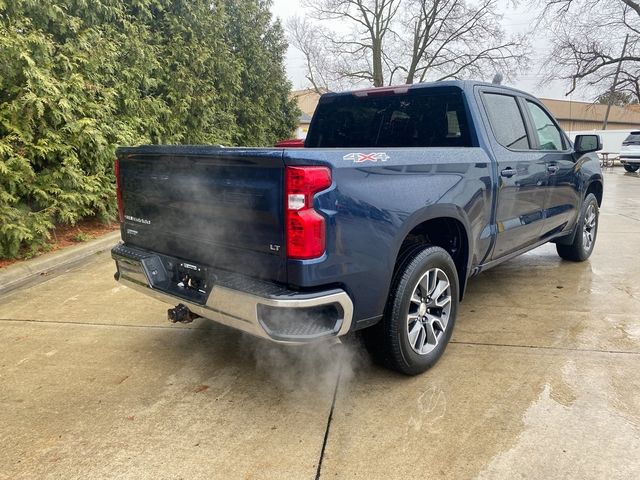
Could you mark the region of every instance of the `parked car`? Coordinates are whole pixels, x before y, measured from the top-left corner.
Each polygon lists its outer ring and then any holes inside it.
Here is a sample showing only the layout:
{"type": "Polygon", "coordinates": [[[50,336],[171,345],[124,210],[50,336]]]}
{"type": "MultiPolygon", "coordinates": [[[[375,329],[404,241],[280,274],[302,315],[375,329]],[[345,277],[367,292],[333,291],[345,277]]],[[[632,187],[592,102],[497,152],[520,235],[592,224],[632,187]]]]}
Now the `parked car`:
{"type": "Polygon", "coordinates": [[[604,182],[596,153],[602,143],[597,135],[581,135],[572,144],[542,103],[526,93],[506,87],[474,82],[453,81],[326,94],[321,97],[303,148],[226,148],[206,146],[146,146],[118,148],[116,166],[122,243],[111,251],[117,266],[116,279],[131,288],[177,306],[169,310],[170,320],[188,322],[198,315],[275,342],[306,343],[362,331],[368,349],[380,363],[406,374],[419,374],[434,364],[442,355],[450,339],[469,277],[548,242],[555,242],[559,256],[570,261],[586,261],[595,247],[604,182]]]}
{"type": "Polygon", "coordinates": [[[624,140],[620,155],[620,161],[627,172],[637,172],[640,168],[640,131],[634,131],[624,140]]]}

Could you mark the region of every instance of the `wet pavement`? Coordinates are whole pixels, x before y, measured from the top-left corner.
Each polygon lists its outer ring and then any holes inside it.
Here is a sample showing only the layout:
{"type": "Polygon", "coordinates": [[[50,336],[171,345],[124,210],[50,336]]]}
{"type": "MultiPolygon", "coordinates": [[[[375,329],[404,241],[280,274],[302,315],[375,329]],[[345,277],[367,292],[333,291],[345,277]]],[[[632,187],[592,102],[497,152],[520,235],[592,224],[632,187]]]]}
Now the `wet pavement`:
{"type": "Polygon", "coordinates": [[[452,341],[440,362],[425,375],[409,378],[372,366],[358,346],[325,344],[309,348],[281,348],[201,319],[189,326],[171,326],[165,322],[167,307],[113,282],[114,265],[106,253],[40,284],[0,297],[0,479],[42,478],[267,479],[358,478],[367,479],[418,478],[541,478],[640,479],[640,176],[615,169],[606,173],[605,197],[596,249],[589,262],[576,264],[561,261],[550,244],[471,279],[452,341]]]}

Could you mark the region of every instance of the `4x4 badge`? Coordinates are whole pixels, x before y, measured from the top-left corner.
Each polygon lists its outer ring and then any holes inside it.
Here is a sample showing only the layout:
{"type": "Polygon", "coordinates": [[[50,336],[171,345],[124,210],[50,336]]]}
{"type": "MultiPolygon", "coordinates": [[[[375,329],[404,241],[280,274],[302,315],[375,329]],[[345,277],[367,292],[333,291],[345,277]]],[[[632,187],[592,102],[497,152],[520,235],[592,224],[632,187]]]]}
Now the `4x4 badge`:
{"type": "Polygon", "coordinates": [[[374,162],[380,161],[385,162],[391,158],[384,152],[380,152],[378,153],[351,153],[344,156],[343,159],[355,163],[364,163],[369,161],[374,162]]]}

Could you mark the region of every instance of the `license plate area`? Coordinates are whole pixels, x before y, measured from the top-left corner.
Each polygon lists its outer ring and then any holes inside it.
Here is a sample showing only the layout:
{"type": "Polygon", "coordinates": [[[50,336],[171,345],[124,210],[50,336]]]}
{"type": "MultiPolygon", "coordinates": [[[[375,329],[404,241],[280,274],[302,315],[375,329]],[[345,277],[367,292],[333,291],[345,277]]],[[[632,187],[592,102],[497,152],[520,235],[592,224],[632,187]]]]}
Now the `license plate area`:
{"type": "Polygon", "coordinates": [[[206,294],[209,288],[206,268],[191,263],[183,262],[176,265],[176,273],[175,278],[177,287],[189,291],[196,292],[202,294],[206,294]]]}
{"type": "Polygon", "coordinates": [[[206,267],[196,264],[161,255],[151,255],[141,260],[144,271],[149,282],[150,287],[173,295],[198,304],[205,304],[215,281],[215,277],[206,267]]]}

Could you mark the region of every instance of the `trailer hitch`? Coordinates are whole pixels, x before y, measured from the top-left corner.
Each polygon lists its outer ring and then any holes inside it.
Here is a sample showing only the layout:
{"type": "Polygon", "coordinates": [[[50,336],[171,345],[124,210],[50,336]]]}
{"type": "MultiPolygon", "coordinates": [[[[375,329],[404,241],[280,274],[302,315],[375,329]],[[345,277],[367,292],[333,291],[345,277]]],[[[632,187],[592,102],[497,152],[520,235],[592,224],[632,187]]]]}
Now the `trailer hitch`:
{"type": "Polygon", "coordinates": [[[200,318],[200,316],[190,311],[188,307],[183,304],[179,304],[175,307],[167,310],[168,320],[172,323],[181,323],[185,324],[193,322],[195,319],[200,318]]]}

